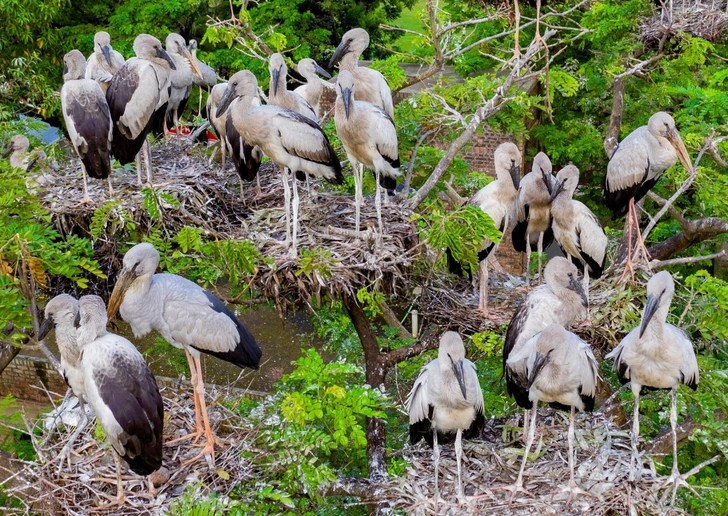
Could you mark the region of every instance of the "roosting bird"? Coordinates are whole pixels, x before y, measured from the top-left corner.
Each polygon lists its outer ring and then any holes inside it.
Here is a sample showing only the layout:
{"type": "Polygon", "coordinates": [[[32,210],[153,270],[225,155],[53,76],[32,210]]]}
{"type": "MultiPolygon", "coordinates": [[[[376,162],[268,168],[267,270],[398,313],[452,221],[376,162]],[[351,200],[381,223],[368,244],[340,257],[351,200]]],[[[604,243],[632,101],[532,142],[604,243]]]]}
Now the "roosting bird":
{"type": "Polygon", "coordinates": [[[319,124],[321,117],[320,109],[321,99],[326,84],[320,79],[318,75],[331,79],[331,75],[325,70],[317,64],[314,59],[306,58],[299,61],[296,67],[296,71],[308,81],[303,85],[298,87],[293,91],[305,99],[313,109],[316,116],[315,121],[319,124]]]}
{"type": "Polygon", "coordinates": [[[108,314],[110,320],[119,312],[122,318],[129,323],[134,334],[138,339],[154,329],[172,345],[184,349],[189,363],[194,394],[196,430],[191,436],[198,438],[204,433],[207,440],[200,454],[190,462],[208,453],[214,462],[215,438],[209,422],[204,396],[204,386],[199,353],[205,353],[240,367],[257,369],[262,353],[253,336],[243,324],[219,299],[193,282],[174,274],[155,274],[160,258],[156,249],[150,243],[141,243],[130,249],[124,256],[122,269],[118,277],[109,301],[108,314]]]}
{"type": "MultiPolygon", "coordinates": [[[[478,206],[489,215],[501,232],[505,232],[509,225],[512,208],[518,192],[522,159],[520,151],[514,143],[506,142],[499,145],[494,154],[494,160],[496,179],[477,192],[469,199],[468,204],[478,206]]],[[[496,250],[497,244],[486,238],[481,249],[478,254],[480,283],[479,290],[479,308],[487,317],[488,311],[488,271],[487,260],[496,250]]],[[[462,267],[451,259],[451,253],[448,256],[450,271],[462,275],[462,267]]]]}
{"type": "Polygon", "coordinates": [[[113,77],[124,64],[125,60],[122,54],[112,48],[109,34],[104,31],[99,31],[94,36],[94,52],[88,57],[84,78],[96,81],[100,86],[102,90],[105,94],[113,77]]]}
{"type": "Polygon", "coordinates": [[[638,456],[637,448],[639,436],[639,398],[642,387],[653,389],[671,389],[671,404],[670,419],[673,442],[673,458],[672,473],[662,486],[673,485],[672,498],[673,504],[677,488],[681,485],[688,485],[678,471],[676,427],[677,423],[676,394],[679,385],[684,384],[696,391],[699,381],[699,369],[691,341],[681,329],[666,322],[674,292],[674,280],[668,271],[661,271],[653,276],[647,283],[647,299],[640,326],[632,330],[605,358],[614,360],[614,367],[622,384],[629,382],[635,399],[634,404],[632,436],[632,454],[630,480],[634,480],[637,472],[638,456]]]}
{"type": "Polygon", "coordinates": [[[693,170],[687,150],[676,128],[673,118],[666,112],[657,112],[651,116],[646,126],[642,126],[634,130],[615,148],[609,161],[604,185],[605,203],[614,213],[615,217],[623,215],[629,211],[627,218],[627,228],[629,239],[629,248],[625,270],[632,270],[632,236],[633,226],[637,233],[637,244],[647,256],[639,229],[639,217],[635,208],[635,203],[641,200],[655,184],[663,172],[675,164],[678,159],[689,172],[693,170]]]}
{"type": "Polygon", "coordinates": [[[569,502],[574,494],[590,494],[577,487],[574,477],[574,426],[575,410],[590,411],[594,410],[594,405],[598,375],[598,364],[589,345],[573,333],[566,330],[558,324],[551,324],[527,341],[517,352],[511,353],[507,361],[507,367],[510,374],[518,378],[519,383],[527,387],[528,398],[532,404],[532,414],[526,447],[518,477],[515,484],[509,488],[513,490],[512,501],[518,491],[523,491],[523,474],[530,449],[534,439],[537,414],[538,401],[549,403],[556,408],[570,410],[570,420],[568,433],[570,478],[569,485],[562,490],[569,492],[569,502]]]}
{"type": "Polygon", "coordinates": [[[521,180],[515,207],[515,223],[512,233],[512,240],[513,246],[517,251],[526,253],[526,278],[529,274],[530,257],[532,246],[536,244],[538,255],[538,268],[539,280],[543,279],[541,272],[543,250],[549,246],[553,239],[549,201],[553,180],[552,175],[552,164],[545,153],[541,152],[535,156],[532,166],[532,171],[524,176],[521,180]]]}
{"type": "Polygon", "coordinates": [[[37,160],[46,158],[43,151],[28,153],[30,143],[27,137],[21,134],[18,134],[11,137],[6,146],[3,157],[9,157],[11,167],[23,170],[29,170],[33,167],[37,160]]]}
{"type": "Polygon", "coordinates": [[[177,138],[179,138],[179,114],[184,110],[193,86],[195,77],[202,80],[202,74],[198,66],[198,61],[192,57],[183,37],[176,33],[170,33],[166,39],[165,45],[168,55],[173,59],[175,66],[170,75],[170,83],[171,87],[164,125],[165,132],[169,127],[174,126],[177,138]]]}
{"type": "Polygon", "coordinates": [[[198,106],[198,112],[201,111],[202,89],[204,88],[209,94],[211,90],[217,83],[217,75],[214,69],[197,58],[197,52],[198,44],[196,40],[192,39],[188,42],[188,49],[191,53],[192,59],[196,64],[201,74],[200,76],[194,75],[193,78],[194,84],[198,85],[200,90],[198,106]]]}
{"type": "MultiPolygon", "coordinates": [[[[143,33],[134,40],[135,58],[129,59],[113,78],[105,96],[112,116],[113,126],[112,153],[124,165],[136,159],[138,181],[141,186],[141,150],[146,141],[146,137],[158,118],[165,116],[169,96],[170,80],[170,70],[174,70],[176,65],[167,52],[163,49],[160,41],[152,36],[143,33]]],[[[147,143],[147,181],[151,183],[151,152],[147,143]]]]}
{"type": "Polygon", "coordinates": [[[531,404],[528,394],[528,384],[524,382],[522,377],[513,374],[508,367],[509,356],[518,354],[528,340],[551,324],[556,324],[568,328],[583,314],[588,305],[586,294],[578,280],[578,271],[576,266],[563,257],[554,257],[547,264],[544,271],[545,283],[535,288],[529,293],[513,315],[506,332],[503,354],[503,373],[506,380],[507,391],[524,411],[524,435],[526,434],[528,414],[531,404]]]}
{"type": "Polygon", "coordinates": [[[287,67],[281,54],[275,52],[269,59],[269,67],[270,79],[268,97],[268,104],[281,107],[298,113],[316,122],[318,118],[311,105],[300,95],[287,89],[287,67]]]}
{"type": "Polygon", "coordinates": [[[458,484],[457,496],[461,501],[464,496],[461,476],[462,439],[464,432],[466,438],[479,436],[484,426],[484,405],[483,396],[474,364],[465,358],[465,350],[462,338],[455,332],[449,331],[441,335],[438,358],[427,364],[421,371],[406,401],[406,406],[410,421],[410,443],[415,444],[423,437],[433,449],[435,468],[435,496],[439,499],[438,479],[440,454],[437,440],[447,434],[456,433],[455,448],[457,464],[458,484]]]}
{"type": "Polygon", "coordinates": [[[573,196],[579,181],[579,169],[573,165],[568,165],[559,171],[556,178],[557,182],[550,197],[553,233],[557,241],[569,260],[575,259],[584,273],[584,288],[588,297],[589,277],[599,278],[603,272],[608,246],[608,241],[602,225],[590,209],[580,201],[574,200],[573,196]]]}
{"type": "Polygon", "coordinates": [[[213,86],[208,96],[206,106],[207,116],[210,123],[217,134],[219,141],[221,156],[221,169],[224,170],[226,163],[226,125],[227,115],[217,116],[217,108],[222,98],[227,87],[227,83],[221,83],[213,86]]]}
{"type": "Polygon", "coordinates": [[[355,180],[356,229],[358,233],[360,222],[360,207],[362,200],[362,187],[364,166],[374,169],[376,181],[375,203],[380,233],[383,232],[381,213],[381,200],[380,185],[393,195],[396,184],[396,179],[400,174],[400,166],[397,135],[393,119],[383,110],[377,106],[368,102],[355,99],[356,88],[353,75],[342,69],[337,78],[337,96],[335,108],[335,120],[337,132],[353,168],[355,180]]]}
{"type": "MultiPolygon", "coordinates": [[[[323,130],[312,120],[293,111],[270,105],[260,106],[252,105],[257,95],[257,80],[251,72],[243,70],[232,76],[217,110],[218,116],[223,115],[235,98],[240,99],[232,107],[228,116],[246,144],[252,146],[257,146],[275,163],[282,169],[282,179],[284,187],[287,229],[290,229],[290,194],[287,171],[299,171],[325,179],[332,183],[341,184],[343,180],[340,163],[323,130]]],[[[294,178],[293,183],[293,226],[292,235],[287,232],[287,241],[292,242],[292,252],[296,254],[296,238],[299,202],[297,186],[294,178]]]]}
{"type": "Polygon", "coordinates": [[[107,317],[105,304],[100,297],[93,295],[80,297],[79,304],[80,325],[78,331],[78,342],[82,355],[81,361],[88,400],[115,452],[114,456],[117,470],[117,499],[112,505],[123,504],[126,500],[122,484],[120,457],[128,464],[131,470],[140,475],[149,475],[161,467],[163,455],[163,433],[164,411],[163,402],[155,378],[141,354],[131,342],[120,336],[106,331],[107,317]]]}
{"type": "Polygon", "coordinates": [[[327,67],[331,70],[337,62],[341,61],[339,67],[340,71],[346,70],[352,74],[357,87],[355,99],[371,103],[382,109],[394,120],[393,104],[391,90],[384,76],[378,71],[365,67],[358,66],[359,59],[363,51],[368,47],[370,39],[368,33],[363,28],[354,28],[344,34],[327,67]]]}
{"type": "Polygon", "coordinates": [[[81,161],[84,189],[83,203],[91,202],[88,192],[87,175],[97,179],[108,179],[109,195],[114,194],[111,182],[111,152],[112,126],[111,116],[104,92],[96,81],[84,78],[86,62],[80,51],[73,50],[64,56],[64,84],[61,90],[62,112],[70,140],[81,161]]]}

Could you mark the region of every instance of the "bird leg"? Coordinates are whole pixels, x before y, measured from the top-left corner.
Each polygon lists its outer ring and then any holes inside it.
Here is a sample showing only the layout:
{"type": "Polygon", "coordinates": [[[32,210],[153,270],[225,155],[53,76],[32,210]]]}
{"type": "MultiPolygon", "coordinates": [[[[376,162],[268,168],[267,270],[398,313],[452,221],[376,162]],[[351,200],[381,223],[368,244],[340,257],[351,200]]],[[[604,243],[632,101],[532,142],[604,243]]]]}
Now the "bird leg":
{"type": "Polygon", "coordinates": [[[586,295],[587,301],[587,312],[586,316],[587,320],[591,320],[590,315],[589,292],[589,269],[586,263],[582,262],[584,271],[583,284],[584,291],[586,295]]]}
{"type": "Polygon", "coordinates": [[[455,448],[457,467],[458,484],[457,497],[458,501],[461,503],[465,502],[464,491],[461,476],[461,463],[463,451],[462,446],[462,430],[458,427],[456,434],[455,444],[455,448]]]}
{"type": "Polygon", "coordinates": [[[112,186],[111,175],[110,173],[108,177],[107,177],[109,189],[109,197],[112,197],[114,193],[113,187],[112,186]]]}
{"type": "Polygon", "coordinates": [[[538,261],[538,272],[539,282],[543,283],[542,266],[543,241],[544,236],[544,232],[540,232],[537,245],[538,261]]]}
{"type": "Polygon", "coordinates": [[[296,256],[297,250],[297,242],[298,220],[299,211],[300,205],[300,201],[297,184],[297,180],[295,174],[291,173],[292,186],[293,192],[293,218],[292,241],[293,256],[296,256]]]}
{"type": "MultiPolygon", "coordinates": [[[[221,143],[220,147],[221,155],[221,170],[223,171],[225,170],[226,160],[226,146],[225,142],[221,139],[220,141],[221,143]]],[[[241,191],[241,196],[242,194],[242,189],[241,191]]]]}
{"type": "Polygon", "coordinates": [[[630,464],[630,472],[629,481],[633,483],[641,477],[641,464],[640,467],[640,475],[636,475],[637,471],[636,470],[638,462],[638,458],[639,454],[637,449],[638,445],[639,427],[639,394],[640,389],[637,389],[634,394],[633,425],[631,439],[632,452],[630,464]]]}
{"type": "Polygon", "coordinates": [[[439,470],[440,452],[438,444],[437,434],[437,430],[433,429],[433,455],[435,471],[435,499],[437,503],[442,500],[440,493],[438,484],[439,470]]]}
{"type": "Polygon", "coordinates": [[[355,231],[358,233],[360,229],[360,217],[362,197],[363,166],[362,164],[356,165],[352,161],[355,184],[355,231]]]}
{"type": "Polygon", "coordinates": [[[175,128],[176,132],[176,138],[179,143],[180,139],[180,131],[177,108],[175,108],[173,117],[174,119],[175,128]]]}
{"type": "Polygon", "coordinates": [[[291,222],[290,205],[291,195],[287,168],[282,168],[281,173],[281,177],[284,189],[285,216],[286,226],[286,243],[290,244],[292,240],[291,235],[291,222]]]}
{"type": "Polygon", "coordinates": [[[574,432],[575,408],[573,405],[571,409],[570,421],[569,425],[568,434],[569,458],[570,480],[568,486],[561,489],[561,492],[567,492],[569,493],[565,508],[568,508],[574,494],[581,494],[595,497],[597,496],[579,488],[576,484],[574,477],[574,432]]]}
{"type": "Polygon", "coordinates": [[[521,439],[524,440],[524,443],[527,442],[527,438],[529,429],[529,410],[525,408],[524,412],[523,421],[523,431],[521,439]]]}
{"type": "Polygon", "coordinates": [[[151,146],[147,138],[143,145],[147,159],[146,161],[147,181],[148,186],[152,187],[152,161],[151,146]]]}
{"type": "Polygon", "coordinates": [[[79,203],[79,205],[88,204],[93,203],[88,193],[87,180],[87,174],[83,162],[81,162],[81,166],[83,181],[84,195],[82,199],[79,203]]]}
{"type": "Polygon", "coordinates": [[[494,488],[497,489],[504,489],[512,492],[509,502],[510,505],[519,491],[529,496],[533,496],[527,490],[523,488],[523,475],[533,441],[535,436],[535,432],[537,411],[537,400],[533,402],[532,409],[532,413],[527,441],[522,462],[516,482],[512,485],[494,488]]]}
{"type": "Polygon", "coordinates": [[[126,497],[124,491],[121,470],[121,460],[118,454],[119,453],[113,452],[115,461],[117,477],[117,497],[114,501],[95,508],[90,512],[97,512],[106,511],[113,507],[122,505],[128,502],[130,503],[126,497]]]}
{"type": "Polygon", "coordinates": [[[485,317],[488,317],[488,270],[487,257],[486,260],[481,261],[479,265],[480,280],[479,293],[479,308],[485,317]]]}
{"type": "Polygon", "coordinates": [[[526,233],[526,256],[525,277],[527,285],[530,285],[529,277],[530,275],[530,261],[531,253],[530,234],[526,233]]]}
{"type": "Polygon", "coordinates": [[[668,487],[672,487],[671,506],[674,506],[676,497],[677,489],[681,486],[687,487],[697,495],[694,489],[687,483],[685,479],[680,473],[678,467],[677,442],[676,428],[677,424],[677,412],[676,407],[677,401],[676,399],[677,385],[671,389],[671,405],[670,418],[672,438],[673,458],[672,471],[670,476],[662,482],[662,484],[658,487],[658,491],[668,487]]]}
{"type": "Polygon", "coordinates": [[[628,213],[626,218],[628,231],[628,239],[627,254],[625,262],[625,269],[618,281],[622,282],[629,270],[632,281],[634,281],[634,267],[633,262],[639,259],[640,255],[644,258],[646,266],[650,270],[649,259],[649,254],[644,244],[639,226],[639,219],[633,197],[629,202],[628,213]],[[635,232],[635,244],[632,243],[633,232],[635,232]]]}
{"type": "Polygon", "coordinates": [[[209,454],[214,468],[215,461],[214,448],[217,441],[210,425],[204,395],[204,384],[202,380],[201,362],[198,356],[193,358],[197,372],[197,379],[195,387],[200,403],[200,407],[204,428],[204,432],[206,436],[206,443],[203,445],[200,453],[194,457],[182,463],[185,466],[199,459],[199,458],[209,454]]]}
{"type": "Polygon", "coordinates": [[[380,178],[380,172],[375,169],[375,179],[376,183],[375,196],[375,206],[377,214],[377,218],[379,230],[378,241],[380,241],[383,236],[382,208],[381,192],[381,188],[379,180],[380,178]]]}
{"type": "Polygon", "coordinates": [[[143,184],[141,177],[141,171],[143,155],[143,146],[138,153],[137,153],[135,161],[136,161],[136,167],[138,184],[140,187],[144,185],[143,184]]]}
{"type": "Polygon", "coordinates": [[[518,0],[514,0],[515,22],[515,29],[514,40],[515,38],[514,47],[514,57],[519,58],[521,53],[520,50],[519,38],[520,28],[520,12],[518,0]]]}
{"type": "Polygon", "coordinates": [[[193,438],[193,442],[196,443],[204,432],[201,422],[200,404],[196,388],[197,380],[197,369],[193,358],[190,352],[185,347],[185,352],[190,370],[190,381],[193,388],[193,397],[195,413],[195,431],[191,433],[168,442],[170,444],[193,438]]]}

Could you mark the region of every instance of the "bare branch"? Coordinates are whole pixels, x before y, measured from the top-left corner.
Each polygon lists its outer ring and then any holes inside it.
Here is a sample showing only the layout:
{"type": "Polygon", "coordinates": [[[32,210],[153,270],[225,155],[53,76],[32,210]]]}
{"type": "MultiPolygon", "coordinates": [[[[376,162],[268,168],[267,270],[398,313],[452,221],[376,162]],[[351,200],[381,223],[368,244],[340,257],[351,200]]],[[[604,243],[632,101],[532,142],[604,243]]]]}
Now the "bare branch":
{"type": "MultiPolygon", "coordinates": [[[[680,225],[683,229],[687,229],[689,226],[689,222],[685,218],[674,206],[670,205],[668,209],[670,213],[673,217],[680,225]]],[[[667,204],[667,200],[659,196],[650,190],[647,195],[660,206],[664,206],[667,204]]]]}
{"type": "Polygon", "coordinates": [[[708,153],[713,159],[717,164],[723,168],[728,168],[728,162],[722,155],[720,151],[717,147],[717,144],[728,139],[728,137],[724,136],[713,140],[707,150],[708,153]]]}
{"type": "Polygon", "coordinates": [[[405,196],[409,195],[409,191],[410,187],[413,170],[419,148],[426,138],[433,133],[434,130],[428,130],[420,136],[413,149],[403,187],[403,191],[405,196]]]}
{"type": "Polygon", "coordinates": [[[722,251],[713,254],[702,256],[684,257],[666,260],[650,260],[650,266],[653,270],[670,266],[691,263],[693,263],[710,260],[721,257],[725,255],[725,250],[720,250],[722,251]]]}
{"type": "Polygon", "coordinates": [[[459,195],[457,191],[453,188],[452,184],[453,178],[452,173],[449,180],[444,182],[447,190],[447,195],[450,200],[456,205],[461,206],[465,204],[467,200],[459,195]]]}

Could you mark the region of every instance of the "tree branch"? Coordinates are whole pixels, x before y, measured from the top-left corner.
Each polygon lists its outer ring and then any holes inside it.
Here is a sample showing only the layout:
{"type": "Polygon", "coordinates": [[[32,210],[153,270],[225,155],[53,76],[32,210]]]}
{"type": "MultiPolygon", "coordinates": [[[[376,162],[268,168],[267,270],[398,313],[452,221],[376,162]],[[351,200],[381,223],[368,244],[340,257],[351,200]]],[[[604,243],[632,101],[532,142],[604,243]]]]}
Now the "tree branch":
{"type": "Polygon", "coordinates": [[[650,268],[655,269],[662,268],[674,265],[693,263],[710,260],[721,257],[725,255],[725,250],[721,250],[720,252],[714,253],[709,255],[677,258],[668,260],[650,260],[650,268]]]}
{"type": "Polygon", "coordinates": [[[692,245],[709,239],[721,234],[728,233],[728,222],[718,217],[708,217],[688,222],[688,228],[673,236],[649,248],[647,253],[655,260],[664,262],[668,258],[692,245]]]}

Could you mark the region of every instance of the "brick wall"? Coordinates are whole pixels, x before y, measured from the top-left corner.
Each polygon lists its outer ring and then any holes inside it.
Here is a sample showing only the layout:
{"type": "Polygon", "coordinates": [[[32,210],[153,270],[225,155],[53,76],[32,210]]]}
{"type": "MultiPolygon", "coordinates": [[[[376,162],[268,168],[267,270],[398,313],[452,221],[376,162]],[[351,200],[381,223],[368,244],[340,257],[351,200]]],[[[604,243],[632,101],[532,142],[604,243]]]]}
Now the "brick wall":
{"type": "Polygon", "coordinates": [[[41,402],[48,402],[48,396],[45,391],[64,396],[68,387],[64,380],[56,370],[46,359],[21,355],[17,355],[0,375],[0,395],[4,396],[10,394],[19,399],[30,400],[41,402]]]}

